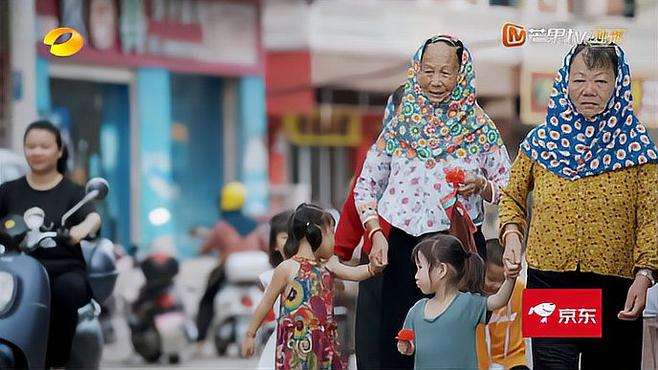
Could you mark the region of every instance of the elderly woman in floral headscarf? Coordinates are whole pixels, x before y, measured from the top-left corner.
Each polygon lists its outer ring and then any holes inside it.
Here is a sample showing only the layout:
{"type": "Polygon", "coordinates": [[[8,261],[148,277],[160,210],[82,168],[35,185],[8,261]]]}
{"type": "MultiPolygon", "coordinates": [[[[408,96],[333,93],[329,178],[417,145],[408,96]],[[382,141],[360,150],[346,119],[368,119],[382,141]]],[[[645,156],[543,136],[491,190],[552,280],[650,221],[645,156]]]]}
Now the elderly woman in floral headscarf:
{"type": "Polygon", "coordinates": [[[396,111],[390,102],[382,133],[370,150],[355,188],[355,203],[373,246],[369,256],[376,264],[387,265],[383,277],[382,304],[365,308],[358,307],[357,320],[381,321],[381,333],[370,333],[373,343],[366,349],[357,347],[357,358],[361,368],[370,369],[392,368],[399,369],[413,369],[413,358],[401,356],[397,351],[395,337],[409,309],[422,295],[414,280],[416,268],[411,258],[411,249],[427,234],[455,232],[462,239],[474,265],[482,265],[475,252],[475,244],[484,249],[484,239],[479,228],[484,219],[483,200],[494,203],[498,201],[499,187],[506,185],[510,164],[509,158],[497,128],[476,102],[475,77],[470,51],[460,41],[449,36],[436,36],[424,42],[412,58],[400,108],[396,111]],[[387,241],[379,226],[378,215],[393,226],[387,241]]]}
{"type": "Polygon", "coordinates": [[[653,284],[658,263],[658,150],[644,127],[633,114],[630,70],[620,46],[587,44],[576,45],[566,57],[554,83],[545,122],[534,129],[521,145],[520,152],[513,165],[509,184],[503,191],[500,208],[501,228],[501,241],[505,248],[505,260],[520,262],[523,241],[527,235],[528,288],[601,288],[603,297],[602,317],[603,335],[602,339],[532,339],[534,369],[577,369],[580,357],[582,369],[640,369],[642,324],[638,319],[645,305],[647,288],[653,284]],[[529,191],[534,191],[531,226],[526,226],[527,207],[526,201],[529,191]]]}

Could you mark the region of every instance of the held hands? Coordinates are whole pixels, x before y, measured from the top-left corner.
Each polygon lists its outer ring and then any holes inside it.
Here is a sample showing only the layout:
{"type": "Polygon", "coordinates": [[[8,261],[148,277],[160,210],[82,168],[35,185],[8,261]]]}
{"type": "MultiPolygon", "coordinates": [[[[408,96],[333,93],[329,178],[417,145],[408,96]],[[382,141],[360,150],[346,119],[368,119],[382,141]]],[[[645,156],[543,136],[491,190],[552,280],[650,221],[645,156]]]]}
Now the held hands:
{"type": "Polygon", "coordinates": [[[370,262],[373,267],[376,271],[381,271],[388,263],[388,243],[386,239],[381,231],[374,233],[372,237],[372,249],[369,255],[370,262]]]}
{"type": "Polygon", "coordinates": [[[369,266],[369,272],[370,272],[372,276],[374,276],[380,273],[384,270],[384,267],[377,264],[376,264],[371,260],[368,266],[369,266]]]}
{"type": "Polygon", "coordinates": [[[505,272],[505,276],[510,279],[517,278],[521,270],[522,243],[518,235],[514,233],[511,233],[506,237],[503,257],[505,272]]]}
{"type": "Polygon", "coordinates": [[[507,280],[515,280],[519,276],[521,269],[521,264],[514,264],[507,260],[504,261],[505,267],[505,276],[507,280]]]}
{"type": "Polygon", "coordinates": [[[464,184],[458,189],[457,193],[465,197],[470,196],[474,194],[478,194],[484,190],[487,185],[487,180],[483,176],[477,175],[467,175],[466,179],[464,180],[464,184]]]}
{"type": "Polygon", "coordinates": [[[650,285],[649,281],[646,277],[637,275],[627,294],[627,298],[623,310],[618,313],[618,319],[626,321],[634,321],[640,317],[645,307],[647,291],[650,285]]]}
{"type": "Polygon", "coordinates": [[[241,353],[243,358],[249,358],[253,356],[255,347],[255,337],[250,335],[247,333],[244,338],[241,347],[241,353]]]}

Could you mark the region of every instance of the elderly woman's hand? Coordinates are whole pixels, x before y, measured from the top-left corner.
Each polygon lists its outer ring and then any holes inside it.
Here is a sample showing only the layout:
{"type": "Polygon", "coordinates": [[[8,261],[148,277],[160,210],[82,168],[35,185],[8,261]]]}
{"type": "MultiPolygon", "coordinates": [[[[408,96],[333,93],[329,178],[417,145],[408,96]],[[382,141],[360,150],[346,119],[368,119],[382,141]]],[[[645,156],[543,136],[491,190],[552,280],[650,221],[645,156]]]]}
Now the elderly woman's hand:
{"type": "Polygon", "coordinates": [[[641,276],[637,276],[628,291],[626,302],[623,311],[619,312],[618,317],[620,320],[631,321],[638,319],[644,310],[646,302],[647,291],[650,285],[649,280],[641,276]]]}
{"type": "Polygon", "coordinates": [[[462,196],[467,197],[472,195],[477,194],[483,191],[487,185],[487,180],[482,176],[477,175],[475,176],[467,176],[465,180],[463,185],[459,188],[457,192],[462,196]]]}
{"type": "Polygon", "coordinates": [[[372,261],[375,266],[377,270],[380,270],[388,264],[388,243],[382,232],[375,232],[372,238],[372,248],[368,258],[372,261]]]}
{"type": "Polygon", "coordinates": [[[511,276],[517,275],[520,271],[521,267],[521,259],[523,246],[520,238],[517,233],[510,233],[506,235],[505,240],[503,240],[504,245],[503,262],[504,260],[505,276],[511,276]]]}

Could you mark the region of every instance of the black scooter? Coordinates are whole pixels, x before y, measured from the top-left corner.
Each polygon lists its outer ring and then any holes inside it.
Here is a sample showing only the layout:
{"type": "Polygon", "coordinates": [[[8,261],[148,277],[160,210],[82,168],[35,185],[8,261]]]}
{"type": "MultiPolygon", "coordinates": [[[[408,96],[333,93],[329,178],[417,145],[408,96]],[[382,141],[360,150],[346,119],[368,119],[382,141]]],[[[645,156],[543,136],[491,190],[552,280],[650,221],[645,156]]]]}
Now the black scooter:
{"type": "Polygon", "coordinates": [[[145,278],[145,285],[141,288],[138,298],[131,306],[131,310],[128,321],[131,332],[131,340],[136,352],[147,362],[152,363],[165,359],[169,364],[178,364],[182,359],[182,355],[186,348],[196,337],[196,329],[187,317],[181,300],[176,291],[174,281],[179,271],[178,261],[173,257],[164,253],[155,253],[147,256],[138,264],[145,278]]]}
{"type": "MultiPolygon", "coordinates": [[[[40,369],[44,368],[50,315],[50,285],[46,270],[37,260],[27,254],[37,248],[52,248],[57,246],[57,241],[69,236],[66,229],[48,230],[43,227],[45,212],[37,207],[27,210],[23,216],[11,215],[0,221],[0,368],[40,369]]],[[[79,321],[72,350],[70,367],[98,368],[103,347],[95,344],[102,342],[102,336],[97,318],[100,308],[96,300],[104,301],[111,293],[117,277],[113,257],[104,252],[106,241],[102,239],[92,243],[82,243],[94,299],[79,310],[79,321]]],[[[107,194],[110,188],[104,179],[96,178],[89,181],[86,188],[87,195],[62,217],[61,225],[65,225],[67,219],[84,205],[94,200],[102,200],[107,194]]]]}

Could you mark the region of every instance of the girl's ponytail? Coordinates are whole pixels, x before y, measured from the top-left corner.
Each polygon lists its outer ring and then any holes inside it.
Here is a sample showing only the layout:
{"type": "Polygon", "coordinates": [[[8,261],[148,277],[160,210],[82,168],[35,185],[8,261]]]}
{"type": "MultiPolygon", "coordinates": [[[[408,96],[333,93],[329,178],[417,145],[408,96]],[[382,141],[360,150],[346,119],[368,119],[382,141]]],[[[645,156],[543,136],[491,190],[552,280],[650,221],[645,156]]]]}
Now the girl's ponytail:
{"type": "Polygon", "coordinates": [[[284,251],[286,258],[290,258],[296,254],[299,250],[300,243],[302,239],[306,238],[314,253],[322,244],[323,237],[322,232],[323,228],[329,227],[333,226],[334,221],[332,216],[320,207],[310,204],[304,204],[300,205],[290,217],[288,224],[288,238],[284,247],[284,251]]]}
{"type": "Polygon", "coordinates": [[[305,236],[311,247],[314,252],[321,246],[323,238],[322,235],[322,231],[320,227],[316,224],[311,222],[307,222],[305,232],[305,236]]]}
{"type": "Polygon", "coordinates": [[[450,283],[455,285],[460,291],[480,294],[484,294],[484,281],[485,267],[484,262],[480,256],[476,253],[470,253],[465,250],[459,239],[454,236],[445,234],[437,234],[424,239],[416,246],[412,252],[412,260],[418,262],[418,255],[421,254],[426,258],[432,269],[441,263],[445,263],[451,266],[454,272],[451,274],[450,283]]]}
{"type": "Polygon", "coordinates": [[[469,292],[484,295],[485,264],[482,258],[476,253],[470,253],[464,252],[467,256],[464,265],[463,276],[460,282],[460,291],[465,292],[469,292]]]}

